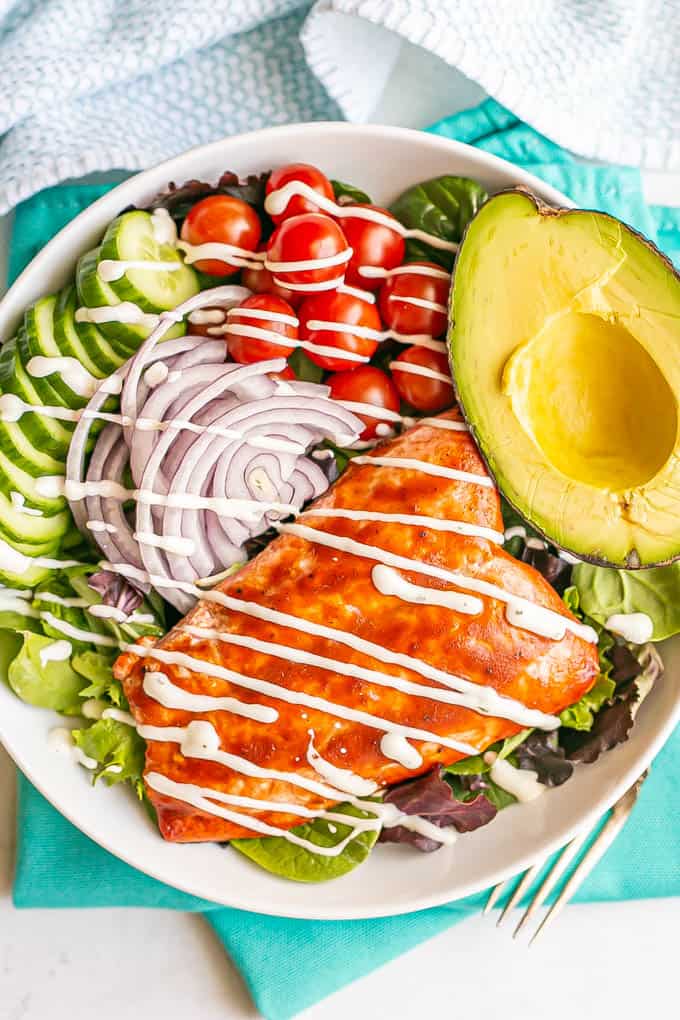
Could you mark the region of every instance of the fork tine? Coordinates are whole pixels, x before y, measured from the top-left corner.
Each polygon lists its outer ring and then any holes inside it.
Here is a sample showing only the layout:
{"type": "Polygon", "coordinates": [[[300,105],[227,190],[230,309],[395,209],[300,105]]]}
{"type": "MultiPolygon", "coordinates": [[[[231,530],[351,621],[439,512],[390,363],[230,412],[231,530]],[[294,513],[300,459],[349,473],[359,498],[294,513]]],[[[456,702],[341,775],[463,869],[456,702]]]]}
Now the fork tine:
{"type": "Polygon", "coordinates": [[[500,897],[508,881],[502,881],[493,888],[483,909],[482,914],[485,915],[491,911],[500,897]]]}
{"type": "Polygon", "coordinates": [[[586,830],[566,845],[553,866],[547,874],[516,927],[512,937],[516,938],[522,929],[543,903],[580,849],[590,833],[590,830],[586,830]]]}
{"type": "Polygon", "coordinates": [[[564,888],[529,941],[529,945],[533,944],[537,939],[557,917],[575,891],[601,858],[623,827],[635,803],[639,784],[635,784],[615,805],[610,816],[596,839],[569,878],[564,888]]]}
{"type": "Polygon", "coordinates": [[[541,860],[530,867],[525,873],[505,905],[496,923],[496,927],[500,927],[506,916],[522,898],[524,894],[530,887],[544,865],[545,861],[541,860]]]}

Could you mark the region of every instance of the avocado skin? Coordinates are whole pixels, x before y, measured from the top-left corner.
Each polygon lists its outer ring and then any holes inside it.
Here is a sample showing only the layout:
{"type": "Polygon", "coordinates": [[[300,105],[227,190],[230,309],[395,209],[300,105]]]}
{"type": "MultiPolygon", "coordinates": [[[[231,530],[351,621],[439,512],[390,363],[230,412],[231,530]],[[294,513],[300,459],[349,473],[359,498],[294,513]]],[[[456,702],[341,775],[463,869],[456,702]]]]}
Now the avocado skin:
{"type": "MultiPolygon", "coordinates": [[[[635,570],[668,565],[680,559],[680,428],[676,429],[674,445],[665,463],[664,495],[666,505],[652,519],[652,527],[662,538],[663,548],[656,548],[652,554],[635,536],[649,530],[648,522],[627,520],[632,539],[624,550],[612,555],[609,535],[616,522],[603,528],[591,520],[590,510],[617,496],[624,509],[630,508],[639,493],[656,494],[656,476],[627,492],[618,492],[579,485],[541,458],[545,469],[559,481],[562,491],[570,487],[569,511],[579,522],[579,538],[565,539],[549,513],[538,514],[526,493],[511,484],[512,457],[500,457],[492,426],[480,419],[473,397],[476,378],[466,375],[462,352],[460,301],[462,266],[469,274],[470,248],[476,243],[479,221],[506,199],[521,199],[531,210],[531,214],[539,220],[558,224],[566,218],[588,217],[621,236],[655,262],[659,276],[673,292],[674,311],[680,321],[680,274],[671,261],[649,239],[612,215],[600,211],[548,206],[526,188],[521,186],[496,193],[483,204],[466,228],[455,258],[449,304],[448,352],[456,399],[489,472],[510,505],[551,545],[594,565],[635,570]]],[[[672,361],[680,367],[680,331],[676,330],[673,344],[663,365],[672,361]]],[[[674,373],[670,387],[676,410],[680,404],[680,374],[679,370],[674,373]]],[[[498,396],[504,398],[499,379],[494,379],[498,396]]],[[[641,289],[639,297],[642,302],[650,295],[641,289]]],[[[480,292],[484,298],[490,295],[481,284],[480,292]]],[[[475,367],[484,367],[482,354],[475,367]]],[[[478,278],[482,271],[477,267],[474,272],[478,278]]],[[[517,435],[523,430],[517,421],[517,435]]]]}

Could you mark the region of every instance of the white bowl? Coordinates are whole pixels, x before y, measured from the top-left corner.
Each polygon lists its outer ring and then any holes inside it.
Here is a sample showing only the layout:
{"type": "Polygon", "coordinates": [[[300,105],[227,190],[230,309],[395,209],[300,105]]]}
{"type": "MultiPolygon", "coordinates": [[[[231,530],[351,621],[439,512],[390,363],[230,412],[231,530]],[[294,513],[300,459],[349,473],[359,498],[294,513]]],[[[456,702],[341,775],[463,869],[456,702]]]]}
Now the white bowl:
{"type": "MultiPolygon", "coordinates": [[[[0,684],[0,739],[21,770],[60,812],[97,843],[140,870],[179,889],[225,905],[274,915],[320,919],[351,919],[396,914],[445,903],[487,888],[564,844],[579,828],[593,823],[640,775],[667,739],[680,715],[680,685],[670,681],[680,670],[680,639],[663,649],[668,672],[640,710],[631,738],[592,765],[580,767],[568,783],[531,803],[507,808],[488,826],[461,837],[455,845],[426,856],[399,846],[378,846],[362,866],[344,878],[321,885],[303,885],[275,878],[228,849],[212,844],[178,845],[164,843],[140,806],[125,789],[91,788],[88,773],[48,749],[47,734],[58,718],[52,713],[24,705],[5,684],[0,684]]],[[[188,152],[125,182],[93,204],[55,237],[25,270],[0,304],[0,338],[10,337],[21,314],[32,301],[68,282],[78,256],[99,241],[108,223],[128,204],[146,205],[170,180],[180,183],[190,178],[214,180],[226,169],[244,175],[296,160],[320,165],[331,177],[355,183],[384,205],[411,184],[446,172],[478,179],[491,192],[522,183],[550,204],[569,205],[568,199],[533,176],[500,159],[459,143],[408,129],[328,123],[274,128],[223,140],[188,152]]]]}

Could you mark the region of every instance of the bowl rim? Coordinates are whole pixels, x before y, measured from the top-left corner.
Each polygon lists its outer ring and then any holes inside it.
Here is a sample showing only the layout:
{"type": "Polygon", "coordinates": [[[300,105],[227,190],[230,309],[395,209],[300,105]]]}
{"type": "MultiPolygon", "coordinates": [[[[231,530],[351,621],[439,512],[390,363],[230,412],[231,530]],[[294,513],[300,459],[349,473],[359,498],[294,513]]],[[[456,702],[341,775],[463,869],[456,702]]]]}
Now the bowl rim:
{"type": "MultiPolygon", "coordinates": [[[[220,139],[205,145],[197,146],[136,174],[116,185],[77,215],[45,245],[18,276],[0,302],[0,337],[4,336],[14,320],[31,303],[34,284],[56,258],[75,258],[83,252],[87,229],[104,228],[115,215],[146,192],[158,193],[171,180],[182,180],[187,164],[202,158],[206,164],[223,150],[228,160],[231,147],[257,144],[291,135],[303,138],[338,133],[357,140],[385,139],[449,153],[454,164],[457,157],[467,165],[472,176],[474,164],[504,179],[503,186],[523,185],[553,205],[572,209],[575,204],[562,193],[529,172],[500,157],[455,140],[411,128],[368,124],[355,126],[346,122],[321,121],[271,127],[220,139]]],[[[95,834],[77,818],[77,813],[61,802],[56,792],[48,790],[19,743],[15,746],[14,734],[4,731],[4,721],[0,714],[0,741],[18,768],[58,812],[95,843],[144,874],[204,900],[206,892],[198,888],[190,878],[183,882],[168,877],[161,862],[158,867],[140,866],[133,855],[112,847],[101,834],[95,834]]],[[[634,765],[625,769],[606,798],[601,797],[579,817],[579,823],[541,843],[541,851],[546,857],[562,847],[579,830],[595,823],[647,768],[680,719],[680,692],[673,707],[642,754],[637,756],[634,765]]],[[[409,894],[406,902],[367,911],[358,907],[313,909],[305,907],[276,910],[274,916],[321,920],[344,920],[389,916],[397,912],[408,913],[453,902],[446,893],[435,892],[418,896],[409,894]]],[[[506,866],[494,868],[483,882],[471,881],[456,890],[455,900],[475,894],[514,875],[535,862],[535,855],[528,853],[506,866]]],[[[213,900],[217,904],[262,914],[235,890],[229,890],[229,898],[213,900]]]]}

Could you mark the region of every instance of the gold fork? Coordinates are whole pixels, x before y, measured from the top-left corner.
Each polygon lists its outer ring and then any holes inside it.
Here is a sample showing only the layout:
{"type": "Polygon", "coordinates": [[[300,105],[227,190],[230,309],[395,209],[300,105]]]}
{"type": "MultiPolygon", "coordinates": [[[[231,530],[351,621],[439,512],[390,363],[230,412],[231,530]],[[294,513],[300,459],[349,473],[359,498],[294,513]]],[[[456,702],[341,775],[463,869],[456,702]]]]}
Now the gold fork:
{"type": "MultiPolygon", "coordinates": [[[[531,946],[555,919],[612,843],[625,824],[635,804],[641,787],[647,775],[648,769],[613,806],[610,814],[596,839],[588,849],[569,877],[562,890],[527,943],[531,946]]],[[[535,914],[555,887],[592,833],[592,827],[576,835],[563,849],[552,868],[544,878],[513,932],[514,939],[535,914]]],[[[505,905],[497,921],[497,926],[501,926],[512,910],[532,886],[545,865],[545,858],[530,867],[524,874],[505,905]]],[[[503,892],[515,879],[511,879],[494,887],[482,913],[488,914],[498,901],[503,892]]]]}

